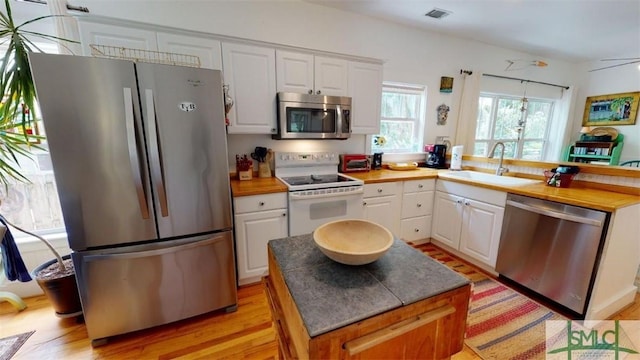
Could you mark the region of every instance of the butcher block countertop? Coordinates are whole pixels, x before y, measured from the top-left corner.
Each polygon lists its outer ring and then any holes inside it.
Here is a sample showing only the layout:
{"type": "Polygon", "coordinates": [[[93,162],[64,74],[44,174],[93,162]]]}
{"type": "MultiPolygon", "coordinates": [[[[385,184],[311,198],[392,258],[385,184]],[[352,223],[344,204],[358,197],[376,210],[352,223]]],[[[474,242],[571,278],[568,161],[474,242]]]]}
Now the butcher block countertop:
{"type": "MultiPolygon", "coordinates": [[[[559,188],[547,186],[542,179],[539,183],[515,186],[505,186],[489,184],[469,179],[448,177],[446,180],[527,196],[579,206],[603,211],[612,212],[618,209],[640,203],[640,196],[587,187],[584,182],[575,182],[568,188],[559,188]]],[[[437,170],[425,168],[418,168],[413,170],[397,171],[386,169],[350,173],[348,175],[363,180],[365,184],[423,179],[438,178],[438,173],[445,170],[437,170]]],[[[234,197],[282,192],[286,192],[287,188],[285,184],[274,178],[256,178],[247,181],[231,180],[232,193],[234,197]]]]}

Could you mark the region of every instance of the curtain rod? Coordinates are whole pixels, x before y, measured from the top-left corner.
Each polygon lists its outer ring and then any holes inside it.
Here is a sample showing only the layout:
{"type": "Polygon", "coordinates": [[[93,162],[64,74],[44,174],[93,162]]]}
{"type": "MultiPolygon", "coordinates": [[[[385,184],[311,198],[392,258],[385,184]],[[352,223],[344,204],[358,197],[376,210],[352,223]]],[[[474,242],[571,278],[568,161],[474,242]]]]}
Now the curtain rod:
{"type": "Polygon", "coordinates": [[[488,74],[482,74],[482,76],[492,77],[511,80],[514,80],[522,82],[533,83],[562,88],[568,90],[570,86],[566,86],[554,84],[543,82],[536,81],[518,78],[502,76],[498,75],[488,74]]]}

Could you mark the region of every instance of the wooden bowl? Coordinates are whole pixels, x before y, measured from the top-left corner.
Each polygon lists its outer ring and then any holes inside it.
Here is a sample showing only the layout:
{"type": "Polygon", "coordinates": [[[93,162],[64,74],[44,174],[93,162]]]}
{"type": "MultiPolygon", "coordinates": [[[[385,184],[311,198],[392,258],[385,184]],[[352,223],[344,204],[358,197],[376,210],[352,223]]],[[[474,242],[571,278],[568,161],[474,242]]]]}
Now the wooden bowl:
{"type": "Polygon", "coordinates": [[[354,219],[347,219],[330,222],[320,226],[314,231],[313,236],[315,242],[319,249],[327,256],[333,260],[340,263],[350,265],[361,265],[370,263],[375,261],[385,254],[387,250],[391,247],[394,241],[394,237],[390,231],[381,225],[366,220],[354,219]]]}

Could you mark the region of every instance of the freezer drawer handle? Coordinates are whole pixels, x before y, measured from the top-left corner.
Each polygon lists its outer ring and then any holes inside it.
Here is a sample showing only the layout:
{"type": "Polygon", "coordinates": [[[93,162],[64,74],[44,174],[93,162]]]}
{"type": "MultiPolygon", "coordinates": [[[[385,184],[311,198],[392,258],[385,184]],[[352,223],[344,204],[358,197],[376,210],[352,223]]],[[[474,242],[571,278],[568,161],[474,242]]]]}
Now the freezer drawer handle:
{"type": "Polygon", "coordinates": [[[131,252],[115,253],[107,254],[85,255],[83,261],[88,262],[102,260],[116,260],[129,259],[144,258],[176,253],[190,249],[200,247],[202,247],[225,240],[224,236],[219,236],[203,240],[197,241],[191,241],[183,244],[155,249],[131,252]]]}
{"type": "Polygon", "coordinates": [[[140,166],[140,162],[137,147],[134,114],[132,94],[131,88],[123,88],[124,103],[127,141],[130,164],[134,180],[142,217],[144,219],[149,219],[149,211],[145,189],[142,182],[142,178],[140,166]]]}
{"type": "Polygon", "coordinates": [[[564,220],[580,223],[591,225],[599,227],[603,225],[601,221],[573,215],[550,210],[518,202],[511,200],[507,200],[506,204],[510,206],[516,207],[524,210],[529,211],[543,215],[559,219],[564,220]]]}
{"type": "Polygon", "coordinates": [[[149,130],[149,140],[151,148],[150,155],[150,162],[151,166],[152,180],[156,185],[161,212],[162,217],[169,217],[166,192],[164,184],[164,178],[162,166],[160,160],[160,153],[157,129],[157,123],[153,93],[152,89],[146,89],[145,92],[149,130]]]}

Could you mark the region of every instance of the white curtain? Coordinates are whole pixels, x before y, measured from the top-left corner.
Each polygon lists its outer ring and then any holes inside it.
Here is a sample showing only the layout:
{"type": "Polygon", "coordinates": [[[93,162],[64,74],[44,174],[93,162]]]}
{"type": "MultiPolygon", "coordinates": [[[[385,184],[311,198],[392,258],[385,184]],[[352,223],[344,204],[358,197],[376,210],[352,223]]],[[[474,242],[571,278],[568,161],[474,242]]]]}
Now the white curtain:
{"type": "MultiPolygon", "coordinates": [[[[68,14],[66,0],[47,0],[48,7],[51,15],[57,15],[53,18],[57,37],[69,40],[80,41],[78,26],[76,19],[68,14]]],[[[63,41],[58,41],[58,48],[60,54],[82,55],[81,47],[79,43],[74,43],[63,41]]]]}
{"type": "Polygon", "coordinates": [[[482,73],[478,71],[473,71],[471,75],[464,75],[463,88],[459,107],[456,131],[454,145],[464,145],[464,153],[469,154],[473,153],[473,148],[475,137],[480,89],[480,80],[482,73]]]}
{"type": "Polygon", "coordinates": [[[577,90],[576,86],[570,86],[568,90],[563,89],[562,98],[557,102],[557,108],[554,112],[549,129],[548,141],[543,161],[555,162],[561,160],[563,148],[572,142],[572,134],[579,132],[579,128],[574,128],[574,121],[575,105],[577,90]]]}

